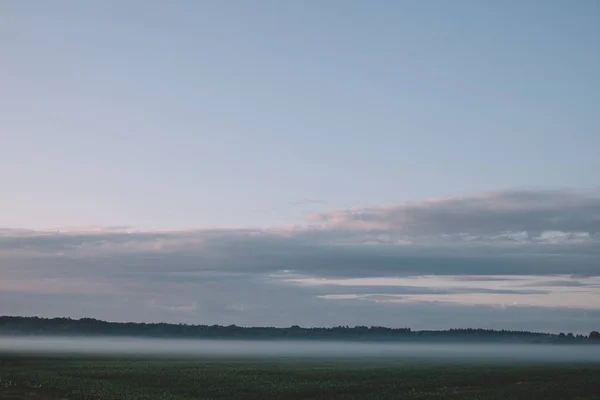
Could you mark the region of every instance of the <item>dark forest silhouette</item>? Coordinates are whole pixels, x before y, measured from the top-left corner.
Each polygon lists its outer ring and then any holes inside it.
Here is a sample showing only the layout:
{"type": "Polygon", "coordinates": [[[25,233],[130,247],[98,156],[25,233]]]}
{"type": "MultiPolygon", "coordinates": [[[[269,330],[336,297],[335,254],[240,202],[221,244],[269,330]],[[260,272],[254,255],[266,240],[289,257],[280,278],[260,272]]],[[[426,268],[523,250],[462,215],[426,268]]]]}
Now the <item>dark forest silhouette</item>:
{"type": "Polygon", "coordinates": [[[7,316],[0,316],[0,335],[55,335],[78,336],[122,336],[168,338],[237,339],[292,339],[390,341],[472,341],[546,343],[600,343],[600,332],[594,331],[587,336],[561,333],[557,334],[508,330],[469,329],[429,330],[414,331],[409,328],[391,328],[379,326],[341,326],[326,328],[304,328],[295,325],[287,328],[265,327],[242,327],[234,325],[225,326],[217,325],[197,325],[158,323],[110,322],[89,318],[74,319],[68,318],[50,318],[7,316]]]}

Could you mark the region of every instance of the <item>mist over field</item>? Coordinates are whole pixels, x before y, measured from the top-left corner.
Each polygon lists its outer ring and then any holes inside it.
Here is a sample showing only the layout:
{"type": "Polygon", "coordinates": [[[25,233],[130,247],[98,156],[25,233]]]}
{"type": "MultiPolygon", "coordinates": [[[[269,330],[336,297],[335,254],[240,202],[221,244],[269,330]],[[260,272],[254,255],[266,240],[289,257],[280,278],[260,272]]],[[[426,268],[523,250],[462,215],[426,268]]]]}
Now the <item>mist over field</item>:
{"type": "Polygon", "coordinates": [[[470,361],[577,362],[600,362],[600,346],[586,345],[518,344],[444,343],[365,343],[342,341],[288,341],[266,340],[261,341],[229,340],[155,339],[90,337],[86,338],[46,337],[1,337],[0,342],[0,352],[9,353],[106,355],[144,356],[233,358],[240,357],[272,358],[357,359],[373,360],[380,359],[395,360],[470,361]]]}

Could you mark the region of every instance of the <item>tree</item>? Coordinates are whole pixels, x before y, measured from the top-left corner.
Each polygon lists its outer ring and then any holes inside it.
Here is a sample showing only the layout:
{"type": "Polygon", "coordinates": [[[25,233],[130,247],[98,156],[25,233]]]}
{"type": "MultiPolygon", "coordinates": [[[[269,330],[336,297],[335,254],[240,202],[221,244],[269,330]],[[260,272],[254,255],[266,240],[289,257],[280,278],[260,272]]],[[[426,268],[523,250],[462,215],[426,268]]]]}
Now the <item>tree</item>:
{"type": "Polygon", "coordinates": [[[592,340],[600,340],[600,332],[596,331],[592,331],[589,336],[589,339],[592,340]]]}

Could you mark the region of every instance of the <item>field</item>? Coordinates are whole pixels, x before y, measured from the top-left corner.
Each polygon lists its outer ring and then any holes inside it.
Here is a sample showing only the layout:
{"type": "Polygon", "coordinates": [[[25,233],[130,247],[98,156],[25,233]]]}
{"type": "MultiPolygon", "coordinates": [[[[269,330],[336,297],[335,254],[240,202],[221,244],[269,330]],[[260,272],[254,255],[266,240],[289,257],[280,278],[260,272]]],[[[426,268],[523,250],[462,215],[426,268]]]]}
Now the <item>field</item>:
{"type": "Polygon", "coordinates": [[[132,399],[166,399],[173,400],[196,399],[467,399],[600,399],[600,364],[536,364],[496,365],[455,363],[437,364],[402,362],[350,362],[283,360],[210,360],[101,357],[20,355],[0,355],[0,399],[33,400],[64,399],[75,400],[132,399]]]}

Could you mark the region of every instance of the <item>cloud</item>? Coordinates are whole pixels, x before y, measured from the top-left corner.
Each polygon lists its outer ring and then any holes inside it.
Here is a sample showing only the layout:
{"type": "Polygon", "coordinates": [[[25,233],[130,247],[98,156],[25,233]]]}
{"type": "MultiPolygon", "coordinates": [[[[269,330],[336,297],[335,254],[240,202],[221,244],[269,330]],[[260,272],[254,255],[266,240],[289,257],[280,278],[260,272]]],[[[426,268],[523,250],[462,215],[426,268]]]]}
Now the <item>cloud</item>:
{"type": "Polygon", "coordinates": [[[387,207],[332,211],[324,213],[315,213],[310,216],[311,221],[342,229],[378,230],[386,232],[403,233],[409,236],[462,235],[472,239],[485,238],[501,235],[506,239],[520,240],[541,235],[545,232],[561,232],[574,235],[579,239],[600,233],[600,196],[594,192],[556,191],[505,191],[467,197],[438,199],[387,207]]]}
{"type": "Polygon", "coordinates": [[[483,275],[464,280],[461,276],[415,276],[391,278],[347,278],[329,279],[281,274],[277,277],[284,282],[317,289],[322,293],[319,297],[327,299],[357,299],[380,302],[439,302],[469,305],[507,306],[568,307],[584,309],[600,309],[595,299],[599,293],[600,277],[579,278],[575,280],[563,275],[555,276],[533,276],[521,275],[511,276],[507,279],[499,279],[495,276],[483,275]],[[571,282],[579,282],[579,286],[567,286],[571,282]]]}
{"type": "MultiPolygon", "coordinates": [[[[111,318],[110,309],[124,319],[161,320],[204,323],[246,323],[257,325],[354,323],[441,328],[488,306],[509,325],[550,307],[572,317],[574,311],[597,312],[590,299],[600,294],[597,278],[600,274],[600,236],[598,231],[600,203],[594,193],[559,191],[510,191],[459,198],[432,200],[389,207],[335,211],[313,215],[307,225],[251,229],[203,229],[179,231],[137,231],[127,227],[92,227],[55,231],[0,229],[0,313],[52,314],[111,318]],[[459,314],[454,320],[431,308],[433,304],[459,314]],[[402,315],[402,321],[386,321],[386,315],[402,315]]],[[[470,326],[494,325],[488,317],[470,320],[470,326]]],[[[574,325],[592,327],[592,321],[581,319],[574,325]]],[[[541,328],[546,318],[535,314],[541,328]]]]}
{"type": "Polygon", "coordinates": [[[151,243],[158,248],[189,244],[197,245],[201,243],[227,243],[242,246],[256,242],[294,242],[299,245],[333,244],[364,245],[381,244],[398,246],[407,245],[473,244],[478,245],[502,243],[507,244],[575,244],[600,243],[600,196],[596,192],[556,191],[505,191],[468,197],[437,199],[386,207],[344,210],[309,214],[309,225],[260,229],[198,230],[141,232],[127,227],[89,227],[85,229],[41,232],[26,230],[0,229],[0,249],[69,250],[85,247],[151,243]]]}

